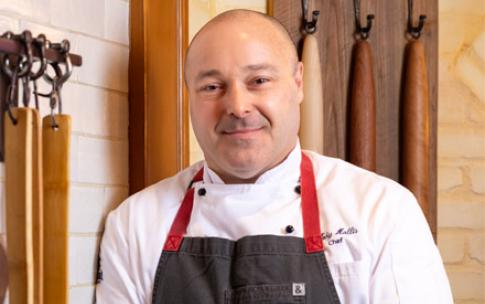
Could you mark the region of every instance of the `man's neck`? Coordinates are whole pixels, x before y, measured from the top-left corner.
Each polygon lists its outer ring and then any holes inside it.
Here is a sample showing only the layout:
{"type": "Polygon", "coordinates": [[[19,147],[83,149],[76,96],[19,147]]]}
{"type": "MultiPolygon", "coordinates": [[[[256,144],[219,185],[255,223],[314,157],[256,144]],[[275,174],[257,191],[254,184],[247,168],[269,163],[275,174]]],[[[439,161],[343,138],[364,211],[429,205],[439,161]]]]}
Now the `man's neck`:
{"type": "Polygon", "coordinates": [[[219,170],[213,166],[208,161],[207,164],[208,168],[214,172],[220,180],[226,184],[252,184],[256,183],[261,176],[267,172],[277,167],[287,160],[289,156],[295,149],[298,144],[296,143],[279,161],[264,168],[258,172],[252,175],[245,172],[241,172],[238,174],[224,172],[221,170],[219,170]],[[243,177],[248,176],[250,177],[243,177]]]}

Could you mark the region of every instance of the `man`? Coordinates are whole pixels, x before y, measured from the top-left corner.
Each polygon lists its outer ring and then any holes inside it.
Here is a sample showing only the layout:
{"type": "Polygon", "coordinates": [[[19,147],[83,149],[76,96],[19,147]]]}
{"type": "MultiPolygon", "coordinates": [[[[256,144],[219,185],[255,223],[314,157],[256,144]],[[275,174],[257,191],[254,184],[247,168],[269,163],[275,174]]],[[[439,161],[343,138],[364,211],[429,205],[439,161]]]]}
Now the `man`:
{"type": "Polygon", "coordinates": [[[339,160],[325,157],[309,151],[301,151],[298,140],[299,106],[303,99],[302,86],[303,69],[290,38],[282,26],[272,18],[256,12],[237,10],[219,15],[204,26],[191,43],[186,62],[186,82],[189,93],[192,122],[196,136],[204,153],[205,160],[132,196],[108,216],[101,248],[102,279],[97,287],[97,303],[441,303],[453,303],[441,259],[421,210],[411,193],[392,181],[339,160]]]}

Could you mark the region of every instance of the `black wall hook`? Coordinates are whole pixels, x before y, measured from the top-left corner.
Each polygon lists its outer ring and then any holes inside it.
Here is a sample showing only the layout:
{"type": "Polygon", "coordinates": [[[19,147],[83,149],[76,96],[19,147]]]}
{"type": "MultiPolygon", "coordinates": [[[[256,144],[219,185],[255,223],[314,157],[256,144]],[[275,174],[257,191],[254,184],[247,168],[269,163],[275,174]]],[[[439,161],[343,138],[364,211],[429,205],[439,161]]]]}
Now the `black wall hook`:
{"type": "Polygon", "coordinates": [[[413,0],[408,0],[408,32],[414,39],[418,39],[421,35],[422,30],[426,19],[426,15],[419,15],[419,19],[417,27],[413,26],[413,0]]]}
{"type": "Polygon", "coordinates": [[[375,17],[373,14],[367,15],[367,23],[365,27],[362,27],[360,16],[360,0],[354,0],[354,9],[356,28],[356,34],[360,36],[362,40],[366,40],[369,36],[370,31],[372,27],[372,21],[375,17]]]}
{"type": "Polygon", "coordinates": [[[316,32],[317,28],[316,26],[320,12],[318,11],[313,11],[312,13],[312,17],[311,21],[307,19],[308,13],[308,0],[303,0],[301,1],[302,7],[302,12],[303,28],[303,32],[306,34],[311,34],[315,32],[316,32]]]}

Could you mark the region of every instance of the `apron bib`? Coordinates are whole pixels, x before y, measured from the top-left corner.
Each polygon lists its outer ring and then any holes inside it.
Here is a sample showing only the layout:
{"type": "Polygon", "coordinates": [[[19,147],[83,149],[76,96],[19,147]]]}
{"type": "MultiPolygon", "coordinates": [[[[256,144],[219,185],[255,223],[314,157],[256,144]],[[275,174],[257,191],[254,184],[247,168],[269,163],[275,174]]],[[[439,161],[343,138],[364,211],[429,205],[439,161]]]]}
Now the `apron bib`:
{"type": "MultiPolygon", "coordinates": [[[[201,168],[192,181],[174,220],[164,246],[157,268],[153,290],[152,303],[157,304],[167,303],[174,304],[264,304],[320,303],[327,304],[340,303],[326,259],[321,235],[319,211],[312,164],[310,159],[302,152],[301,173],[301,187],[297,188],[297,192],[301,192],[301,205],[304,237],[265,235],[247,236],[235,241],[214,237],[183,237],[190,220],[194,197],[193,183],[202,180],[203,172],[201,168]]],[[[200,188],[197,195],[205,195],[205,188],[200,188]]]]}

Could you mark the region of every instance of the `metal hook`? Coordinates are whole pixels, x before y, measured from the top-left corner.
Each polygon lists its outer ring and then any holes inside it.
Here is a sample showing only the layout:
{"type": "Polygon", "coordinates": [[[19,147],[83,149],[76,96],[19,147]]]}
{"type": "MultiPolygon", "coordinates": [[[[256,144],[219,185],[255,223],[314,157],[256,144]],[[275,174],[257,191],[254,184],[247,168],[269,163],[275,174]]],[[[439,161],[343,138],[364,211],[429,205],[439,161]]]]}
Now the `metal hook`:
{"type": "Polygon", "coordinates": [[[30,101],[31,92],[30,88],[30,84],[31,78],[30,80],[30,75],[27,75],[21,78],[22,82],[22,87],[23,91],[22,95],[23,99],[23,103],[24,107],[29,107],[30,101]]]}
{"type": "Polygon", "coordinates": [[[55,119],[54,111],[57,105],[59,114],[63,113],[62,112],[62,104],[61,93],[62,85],[67,79],[66,75],[71,73],[67,73],[63,74],[61,69],[58,63],[54,62],[50,63],[55,72],[55,76],[49,77],[47,73],[43,75],[45,80],[49,82],[52,88],[50,92],[46,94],[35,91],[34,94],[40,96],[44,97],[49,98],[50,103],[51,115],[50,113],[51,119],[51,127],[56,131],[59,127],[55,119]]]}
{"type": "Polygon", "coordinates": [[[31,32],[26,30],[21,35],[21,41],[24,43],[26,56],[26,60],[24,61],[26,64],[25,68],[19,73],[18,77],[23,77],[30,74],[33,63],[33,57],[32,42],[33,40],[31,32]]]}
{"type": "Polygon", "coordinates": [[[34,81],[44,74],[45,71],[47,66],[47,60],[45,57],[45,52],[47,44],[47,40],[44,34],[40,34],[34,40],[34,45],[38,46],[40,57],[39,55],[40,66],[37,72],[33,73],[33,71],[30,76],[33,81],[34,81]]]}
{"type": "Polygon", "coordinates": [[[44,34],[39,34],[34,40],[35,45],[38,47],[40,56],[40,66],[37,72],[35,73],[32,72],[30,76],[31,80],[32,80],[33,84],[34,91],[33,91],[36,109],[39,110],[39,104],[37,80],[39,78],[45,73],[47,66],[47,60],[45,57],[45,52],[48,42],[44,34]]]}
{"type": "Polygon", "coordinates": [[[426,19],[426,15],[419,15],[419,19],[417,27],[413,26],[413,0],[408,0],[408,32],[414,39],[418,39],[421,35],[422,30],[426,19]]]}
{"type": "Polygon", "coordinates": [[[56,106],[56,104],[59,104],[59,113],[61,113],[60,95],[58,90],[57,87],[57,81],[54,81],[52,85],[53,85],[53,89],[52,93],[50,97],[50,104],[51,114],[50,112],[51,120],[51,128],[55,130],[57,130],[59,127],[55,119],[54,110],[56,106]]]}
{"type": "Polygon", "coordinates": [[[301,1],[302,7],[302,13],[303,27],[303,31],[307,34],[312,34],[316,32],[317,28],[316,26],[320,12],[316,10],[312,12],[312,17],[311,21],[307,19],[308,15],[308,0],[303,0],[301,1]]]}
{"type": "MultiPolygon", "coordinates": [[[[53,87],[51,92],[48,96],[51,100],[51,106],[52,128],[54,129],[58,128],[58,126],[53,115],[53,111],[57,103],[58,106],[58,111],[61,115],[62,111],[62,97],[61,90],[63,85],[68,79],[72,73],[72,63],[69,55],[70,45],[69,40],[64,40],[59,44],[51,44],[51,47],[57,49],[64,54],[65,58],[65,69],[64,74],[58,64],[59,63],[51,63],[51,65],[55,71],[56,75],[52,78],[48,74],[44,74],[44,78],[47,82],[51,83],[53,87]]],[[[45,96],[40,94],[38,95],[45,96]]]]}
{"type": "Polygon", "coordinates": [[[17,106],[17,101],[16,99],[18,95],[17,85],[18,79],[17,70],[13,70],[13,74],[11,77],[11,81],[6,91],[6,102],[5,100],[8,115],[13,124],[16,125],[18,121],[14,116],[11,110],[12,106],[17,106]]]}
{"type": "Polygon", "coordinates": [[[25,52],[16,57],[15,56],[13,61],[8,54],[3,57],[2,71],[8,76],[12,79],[13,71],[14,69],[18,69],[16,77],[23,77],[26,75],[31,73],[31,69],[33,62],[32,40],[32,36],[30,31],[25,31],[20,35],[15,35],[11,32],[6,32],[1,36],[8,39],[13,39],[18,40],[23,43],[25,48],[25,52]]]}
{"type": "Polygon", "coordinates": [[[367,23],[365,27],[362,27],[360,15],[360,0],[354,0],[354,9],[356,28],[356,35],[360,35],[361,39],[366,40],[369,36],[370,31],[372,27],[372,20],[376,17],[372,14],[367,15],[367,23]]]}
{"type": "Polygon", "coordinates": [[[21,39],[25,46],[26,60],[20,62],[20,67],[26,66],[24,67],[19,75],[21,77],[23,92],[23,103],[24,107],[28,107],[30,103],[31,90],[30,89],[30,84],[32,72],[33,60],[33,40],[32,35],[30,31],[24,31],[21,35],[21,39]]]}
{"type": "MultiPolygon", "coordinates": [[[[52,67],[56,70],[56,77],[60,77],[57,79],[58,85],[61,86],[66,82],[71,75],[72,73],[72,63],[69,55],[70,45],[69,41],[68,40],[64,40],[60,43],[54,43],[50,45],[52,48],[57,49],[62,53],[64,54],[65,58],[65,72],[60,75],[59,74],[60,69],[58,67],[58,63],[52,64],[51,63],[52,67]]],[[[51,84],[54,80],[47,73],[43,75],[45,80],[51,84]]]]}

